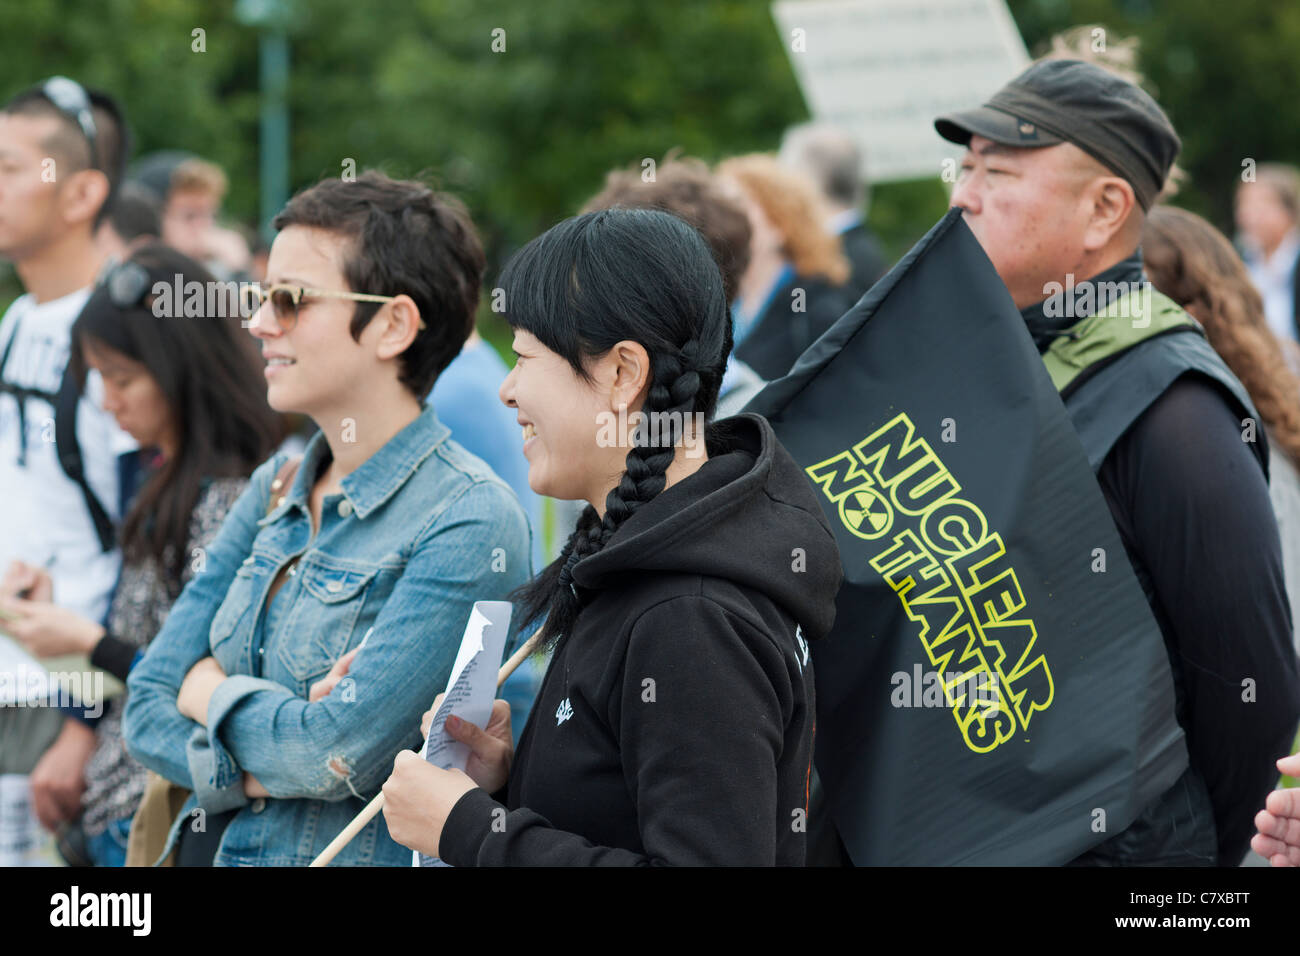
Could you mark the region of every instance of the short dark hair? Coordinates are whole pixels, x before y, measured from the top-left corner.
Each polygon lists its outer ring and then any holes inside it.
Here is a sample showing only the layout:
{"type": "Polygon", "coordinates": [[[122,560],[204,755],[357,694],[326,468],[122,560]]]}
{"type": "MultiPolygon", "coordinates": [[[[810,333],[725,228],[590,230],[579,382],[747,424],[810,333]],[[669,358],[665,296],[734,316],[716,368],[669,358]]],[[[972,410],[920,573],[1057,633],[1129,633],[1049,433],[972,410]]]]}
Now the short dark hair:
{"type": "Polygon", "coordinates": [[[615,207],[656,209],[671,213],[696,228],[706,241],[721,273],[727,302],[736,300],[740,279],[749,265],[751,229],[745,210],[721,192],[708,166],[699,160],[668,155],[657,167],[653,181],[644,181],[640,167],[614,170],[608,173],[603,189],[585,204],[582,211],[591,212],[615,207]]]}
{"type": "Polygon", "coordinates": [[[158,237],[161,233],[160,211],[152,193],[138,184],[127,181],[117,193],[109,210],[109,220],[115,232],[126,242],[143,237],[158,237]]]}
{"type": "MultiPolygon", "coordinates": [[[[399,380],[423,401],[439,375],[459,353],[473,329],[485,264],[483,249],[465,205],[452,195],[436,192],[420,182],[394,179],[369,169],[350,181],[330,177],[295,195],[272,222],[277,232],[293,225],[320,229],[342,236],[351,243],[342,271],[351,291],[382,295],[407,294],[415,303],[427,325],[399,359],[399,380]]],[[[379,304],[358,302],[349,328],[355,341],[379,309],[379,304]]]]}
{"type": "Polygon", "coordinates": [[[103,172],[109,182],[109,193],[97,213],[91,229],[97,229],[108,216],[124,177],[131,146],[131,136],[120,107],[114,99],[102,91],[86,89],[95,126],[95,148],[93,156],[87,140],[76,120],[55,106],[37,86],[17,94],[3,108],[8,115],[47,116],[60,121],[59,130],[42,145],[75,171],[95,168],[103,172]]]}

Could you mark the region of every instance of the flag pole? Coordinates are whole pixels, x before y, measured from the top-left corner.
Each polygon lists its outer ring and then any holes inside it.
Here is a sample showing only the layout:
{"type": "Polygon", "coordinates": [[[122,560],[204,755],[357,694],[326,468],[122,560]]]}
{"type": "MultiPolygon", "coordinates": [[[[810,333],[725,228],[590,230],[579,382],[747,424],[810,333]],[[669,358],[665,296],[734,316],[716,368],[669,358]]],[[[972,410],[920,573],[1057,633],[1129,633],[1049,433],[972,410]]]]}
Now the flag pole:
{"type": "MultiPolygon", "coordinates": [[[[332,860],[384,807],[384,796],[382,789],[372,800],[331,842],[308,866],[313,867],[322,867],[328,865],[332,860]]],[[[497,684],[498,690],[513,672],[535,650],[536,634],[518,649],[502,666],[499,671],[497,684]]]]}

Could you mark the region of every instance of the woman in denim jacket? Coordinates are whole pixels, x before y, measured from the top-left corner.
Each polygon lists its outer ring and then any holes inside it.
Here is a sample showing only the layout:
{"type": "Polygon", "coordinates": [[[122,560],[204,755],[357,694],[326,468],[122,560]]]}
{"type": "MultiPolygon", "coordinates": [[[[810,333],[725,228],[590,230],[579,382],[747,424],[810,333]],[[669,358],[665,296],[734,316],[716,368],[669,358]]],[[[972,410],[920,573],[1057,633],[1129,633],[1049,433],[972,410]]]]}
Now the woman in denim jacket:
{"type": "MultiPolygon", "coordinates": [[[[276,220],[277,236],[249,329],[261,341],[271,408],[308,414],[318,426],[290,483],[275,486],[286,457],[278,454],[258,467],[143,660],[131,671],[125,725],[128,748],[146,766],[193,792],[168,837],[181,865],[307,865],[377,792],[400,749],[419,745],[418,718],[446,683],[473,601],[500,598],[529,577],[529,527],[515,495],[483,462],[458,446],[423,399],[471,330],[485,258],[463,206],[422,186],[367,172],[351,183],[328,179],[293,198],[276,220]]],[[[335,859],[340,865],[409,865],[410,857],[378,817],[335,859]]]]}

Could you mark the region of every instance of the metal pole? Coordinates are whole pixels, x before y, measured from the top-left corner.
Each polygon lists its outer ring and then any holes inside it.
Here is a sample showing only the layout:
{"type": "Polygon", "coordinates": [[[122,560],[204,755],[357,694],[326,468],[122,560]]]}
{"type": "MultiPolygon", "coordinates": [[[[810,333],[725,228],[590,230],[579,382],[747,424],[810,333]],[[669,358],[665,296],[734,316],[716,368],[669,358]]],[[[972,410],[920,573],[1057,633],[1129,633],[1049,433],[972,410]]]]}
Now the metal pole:
{"type": "Polygon", "coordinates": [[[262,89],[260,117],[260,203],[262,230],[268,242],[274,237],[270,223],[287,201],[289,190],[289,118],[288,107],[289,49],[287,37],[282,31],[263,33],[259,44],[260,80],[262,89]]]}

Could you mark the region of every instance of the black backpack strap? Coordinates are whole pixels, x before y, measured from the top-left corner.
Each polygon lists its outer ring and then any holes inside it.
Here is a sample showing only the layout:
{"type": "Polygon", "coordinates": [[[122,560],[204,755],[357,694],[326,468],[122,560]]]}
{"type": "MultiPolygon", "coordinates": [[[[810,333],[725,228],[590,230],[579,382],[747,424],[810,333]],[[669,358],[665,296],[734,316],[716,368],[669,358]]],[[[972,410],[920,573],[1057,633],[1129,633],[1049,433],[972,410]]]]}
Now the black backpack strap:
{"type": "Polygon", "coordinates": [[[81,490],[96,531],[102,551],[106,553],[115,547],[115,533],[112,521],[103,506],[90,487],[84,473],[83,461],[76,433],[77,410],[81,395],[81,388],[73,373],[72,362],[68,362],[55,402],[55,441],[58,458],[63,471],[81,490]]]}
{"type": "Polygon", "coordinates": [[[13,328],[0,357],[0,393],[11,395],[15,401],[18,436],[18,465],[24,468],[26,464],[26,401],[29,395],[38,394],[24,387],[11,384],[4,376],[7,369],[11,351],[20,331],[17,321],[13,321],[13,328]]]}
{"type": "Polygon", "coordinates": [[[0,378],[2,378],[7,365],[12,348],[19,332],[17,321],[13,321],[14,328],[7,341],[2,355],[0,355],[0,378]]]}

